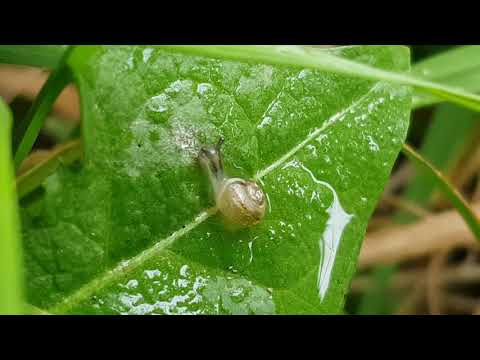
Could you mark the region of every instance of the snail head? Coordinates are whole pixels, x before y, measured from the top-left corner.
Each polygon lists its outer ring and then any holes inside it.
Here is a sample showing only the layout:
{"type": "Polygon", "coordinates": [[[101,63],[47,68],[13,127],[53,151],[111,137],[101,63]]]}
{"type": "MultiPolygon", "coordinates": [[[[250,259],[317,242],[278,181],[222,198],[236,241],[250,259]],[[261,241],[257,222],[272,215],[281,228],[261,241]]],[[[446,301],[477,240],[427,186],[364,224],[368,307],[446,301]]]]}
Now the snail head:
{"type": "Polygon", "coordinates": [[[223,167],[223,163],[221,153],[221,147],[224,143],[224,139],[225,138],[221,137],[216,145],[208,147],[203,147],[200,149],[199,158],[200,165],[204,168],[208,175],[215,191],[216,192],[219,187],[221,182],[224,180],[225,176],[223,167]]]}

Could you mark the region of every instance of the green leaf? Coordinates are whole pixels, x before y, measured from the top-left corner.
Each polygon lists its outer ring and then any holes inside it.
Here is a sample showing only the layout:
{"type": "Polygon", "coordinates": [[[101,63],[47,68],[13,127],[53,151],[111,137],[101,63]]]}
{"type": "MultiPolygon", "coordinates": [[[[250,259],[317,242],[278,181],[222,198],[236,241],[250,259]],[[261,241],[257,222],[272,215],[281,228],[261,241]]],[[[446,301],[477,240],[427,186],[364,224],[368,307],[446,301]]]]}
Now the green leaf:
{"type": "MultiPolygon", "coordinates": [[[[469,46],[460,46],[453,49],[428,58],[417,63],[412,68],[412,73],[419,77],[451,86],[463,89],[470,92],[477,93],[480,91],[480,46],[476,45],[469,46]]],[[[417,108],[434,104],[443,100],[441,98],[427,94],[415,93],[413,99],[413,108],[417,108]]]]}
{"type": "Polygon", "coordinates": [[[25,65],[39,67],[44,67],[54,69],[59,65],[62,57],[68,46],[64,45],[0,45],[0,63],[20,65],[25,65]]]}
{"type": "Polygon", "coordinates": [[[21,254],[21,246],[19,234],[19,224],[14,177],[11,154],[11,146],[10,142],[12,121],[11,114],[7,106],[0,98],[0,205],[0,305],[0,314],[18,314],[23,312],[23,278],[21,254]]]}
{"type": "MultiPolygon", "coordinates": [[[[61,167],[44,181],[42,188],[23,199],[23,217],[29,302],[52,313],[127,314],[192,314],[341,313],[366,227],[406,136],[411,97],[408,87],[321,71],[284,65],[270,65],[178,53],[167,49],[138,46],[83,47],[75,48],[69,61],[82,98],[84,163],[61,167]],[[215,144],[221,135],[225,138],[223,153],[226,172],[231,176],[258,179],[268,196],[269,204],[265,220],[257,226],[235,232],[228,231],[213,207],[210,184],[196,161],[201,144],[215,144]]],[[[389,70],[406,71],[409,66],[408,49],[396,46],[371,47],[367,46],[328,50],[344,58],[389,70]]]]}

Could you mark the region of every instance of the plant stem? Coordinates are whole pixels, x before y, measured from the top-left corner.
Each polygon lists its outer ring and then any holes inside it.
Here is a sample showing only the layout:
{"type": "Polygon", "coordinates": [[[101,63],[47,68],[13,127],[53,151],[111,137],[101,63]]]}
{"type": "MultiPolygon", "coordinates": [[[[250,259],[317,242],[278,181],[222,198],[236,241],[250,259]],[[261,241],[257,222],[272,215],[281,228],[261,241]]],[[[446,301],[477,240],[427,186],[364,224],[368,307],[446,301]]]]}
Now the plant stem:
{"type": "Polygon", "coordinates": [[[22,264],[22,251],[20,242],[18,213],[14,182],[14,175],[11,157],[11,146],[10,142],[12,118],[9,110],[0,97],[0,314],[19,314],[23,312],[23,287],[22,264]]]}
{"type": "Polygon", "coordinates": [[[438,184],[444,193],[449,199],[465,221],[479,242],[480,240],[480,219],[477,217],[468,203],[459,191],[450,183],[446,177],[429,162],[412,148],[412,147],[404,143],[402,151],[406,156],[422,169],[432,174],[436,179],[438,184]]]}

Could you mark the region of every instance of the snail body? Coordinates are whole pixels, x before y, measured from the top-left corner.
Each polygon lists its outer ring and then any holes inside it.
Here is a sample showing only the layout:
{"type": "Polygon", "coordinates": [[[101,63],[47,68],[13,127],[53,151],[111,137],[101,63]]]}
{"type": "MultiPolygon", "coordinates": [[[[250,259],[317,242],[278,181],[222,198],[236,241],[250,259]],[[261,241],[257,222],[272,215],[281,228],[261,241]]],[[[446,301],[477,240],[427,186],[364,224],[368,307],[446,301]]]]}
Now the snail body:
{"type": "Polygon", "coordinates": [[[266,206],[265,195],[261,188],[253,181],[240,178],[229,178],[224,173],[220,150],[223,139],[214,147],[201,149],[199,157],[200,163],[208,175],[213,188],[216,206],[230,228],[240,228],[252,226],[260,223],[264,216],[266,206]]]}

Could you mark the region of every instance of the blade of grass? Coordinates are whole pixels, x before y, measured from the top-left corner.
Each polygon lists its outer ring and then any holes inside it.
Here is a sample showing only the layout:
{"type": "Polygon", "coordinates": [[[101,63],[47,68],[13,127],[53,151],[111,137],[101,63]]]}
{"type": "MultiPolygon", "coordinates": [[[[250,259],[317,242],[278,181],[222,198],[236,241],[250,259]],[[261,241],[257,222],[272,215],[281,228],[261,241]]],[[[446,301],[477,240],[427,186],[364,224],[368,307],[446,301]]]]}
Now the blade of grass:
{"type": "MultiPolygon", "coordinates": [[[[467,91],[474,92],[480,91],[480,46],[473,45],[471,46],[462,46],[431,57],[416,64],[412,68],[412,73],[424,79],[423,82],[420,78],[420,83],[409,83],[416,78],[405,79],[405,75],[390,73],[376,69],[375,73],[370,74],[375,80],[378,75],[390,77],[391,75],[404,76],[403,80],[390,78],[391,81],[405,83],[419,88],[439,85],[438,91],[446,90],[450,87],[455,87],[450,90],[463,92],[467,91]],[[425,79],[442,83],[440,84],[428,83],[425,79]],[[454,89],[459,86],[463,89],[454,89]]],[[[4,63],[45,67],[54,69],[58,66],[67,46],[61,45],[0,45],[0,63],[4,63]]],[[[214,47],[204,45],[205,49],[191,49],[199,46],[187,46],[183,51],[203,52],[221,55],[229,55],[236,58],[249,59],[249,54],[235,54],[230,48],[249,47],[247,46],[216,46],[214,47]]],[[[425,106],[439,102],[443,99],[452,100],[441,95],[435,96],[428,94],[415,94],[413,101],[413,108],[425,106]]],[[[355,70],[367,71],[368,66],[360,64],[363,69],[347,69],[344,62],[336,64],[343,69],[336,70],[355,76],[355,70]]],[[[264,61],[269,62],[276,62],[285,63],[285,59],[268,58],[273,54],[266,54],[264,61]]],[[[334,63],[320,65],[316,63],[315,67],[322,68],[326,70],[336,67],[334,63]]],[[[323,53],[322,58],[333,56],[323,53]]],[[[308,63],[298,63],[298,65],[309,66],[308,63]]],[[[356,74],[363,77],[368,73],[360,74],[356,74]]],[[[173,46],[177,51],[179,46],[173,46]]],[[[263,55],[258,50],[257,55],[263,55]]],[[[474,110],[479,110],[474,104],[474,110]]],[[[312,49],[318,51],[323,49],[312,49]]]]}
{"type": "Polygon", "coordinates": [[[17,204],[17,199],[15,193],[14,173],[12,163],[10,138],[12,121],[11,114],[7,106],[0,98],[0,314],[18,314],[23,312],[23,284],[21,250],[19,231],[19,224],[17,204]]]}
{"type": "Polygon", "coordinates": [[[460,73],[473,70],[480,67],[480,45],[469,45],[467,46],[458,46],[451,49],[429,57],[412,65],[412,72],[416,74],[425,76],[429,79],[436,80],[452,78],[460,73]]]}
{"type": "Polygon", "coordinates": [[[480,112],[480,96],[446,85],[436,83],[417,77],[401,73],[391,72],[375,68],[333,55],[322,49],[297,46],[273,46],[215,45],[168,45],[163,47],[179,52],[216,57],[229,58],[234,60],[251,61],[312,68],[352,76],[360,77],[373,80],[377,80],[412,86],[418,91],[425,92],[480,112]]]}
{"type": "MultiPolygon", "coordinates": [[[[452,49],[430,57],[424,60],[418,62],[412,66],[412,73],[425,79],[441,83],[446,85],[458,87],[470,92],[476,93],[480,91],[480,46],[476,45],[459,46],[452,49]]],[[[413,109],[435,104],[443,100],[434,96],[422,94],[414,94],[413,105],[413,109]]]]}
{"type": "Polygon", "coordinates": [[[446,196],[457,210],[465,221],[479,242],[480,240],[480,219],[475,214],[470,206],[464,198],[445,177],[441,172],[437,170],[434,166],[407,144],[403,144],[402,152],[420,168],[432,174],[435,178],[439,186],[446,196]]]}
{"type": "Polygon", "coordinates": [[[21,198],[27,195],[37,188],[48,176],[54,173],[60,164],[67,165],[82,157],[83,152],[83,148],[80,140],[75,140],[60,146],[51,152],[50,156],[46,158],[17,178],[17,189],[18,197],[21,198]]]}
{"type": "Polygon", "coordinates": [[[52,107],[53,103],[64,88],[71,80],[71,74],[66,62],[73,48],[69,47],[63,55],[61,63],[57,69],[53,71],[32,105],[26,117],[17,128],[17,132],[13,135],[13,147],[15,168],[17,169],[31,150],[43,124],[52,107]]]}
{"type": "Polygon", "coordinates": [[[23,65],[48,68],[53,69],[57,68],[65,51],[67,50],[68,46],[62,45],[0,45],[0,63],[19,65],[23,65]]]}

